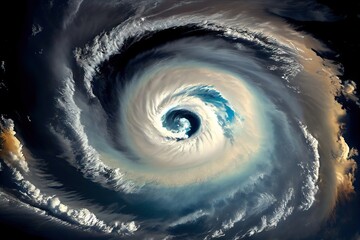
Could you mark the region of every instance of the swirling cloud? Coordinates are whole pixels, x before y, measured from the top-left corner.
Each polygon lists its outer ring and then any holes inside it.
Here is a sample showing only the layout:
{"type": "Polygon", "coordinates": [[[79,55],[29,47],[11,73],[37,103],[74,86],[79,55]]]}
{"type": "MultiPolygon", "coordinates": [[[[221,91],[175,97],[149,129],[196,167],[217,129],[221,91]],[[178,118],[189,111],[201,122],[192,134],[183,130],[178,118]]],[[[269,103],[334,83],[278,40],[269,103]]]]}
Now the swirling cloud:
{"type": "MultiPolygon", "coordinates": [[[[46,78],[47,87],[35,88],[39,99],[32,117],[30,134],[26,133],[22,139],[30,157],[24,156],[22,144],[16,136],[12,120],[1,118],[1,146],[0,157],[5,164],[2,171],[8,174],[8,184],[16,186],[12,193],[22,199],[24,204],[71,225],[112,236],[117,235],[141,238],[209,239],[214,238],[288,238],[295,235],[304,238],[316,232],[329,217],[341,196],[349,197],[354,190],[353,184],[356,164],[353,158],[358,151],[349,147],[344,138],[342,117],[347,114],[336,98],[341,93],[348,98],[357,101],[354,82],[340,82],[337,66],[321,58],[317,52],[327,48],[306,33],[297,31],[279,16],[288,17],[292,7],[279,4],[271,7],[266,1],[247,2],[243,1],[216,2],[211,0],[206,7],[202,1],[174,3],[160,1],[122,2],[70,1],[62,12],[59,27],[50,31],[51,26],[41,23],[42,31],[36,37],[55,35],[44,49],[47,61],[40,61],[47,73],[36,73],[35,87],[46,78]],[[106,18],[97,8],[114,13],[114,19],[106,18]],[[116,13],[124,8],[128,11],[123,14],[116,13]],[[99,17],[94,20],[88,11],[99,17]]],[[[302,16],[297,10],[294,18],[322,20],[333,16],[327,12],[315,18],[313,10],[302,16]]]]}

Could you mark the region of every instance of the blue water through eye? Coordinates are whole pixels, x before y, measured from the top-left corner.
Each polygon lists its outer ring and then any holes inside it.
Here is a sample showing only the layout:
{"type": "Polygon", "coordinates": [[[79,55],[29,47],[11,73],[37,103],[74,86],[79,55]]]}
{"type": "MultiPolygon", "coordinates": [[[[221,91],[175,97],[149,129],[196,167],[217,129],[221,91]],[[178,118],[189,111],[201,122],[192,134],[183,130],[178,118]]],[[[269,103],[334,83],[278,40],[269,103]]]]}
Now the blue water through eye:
{"type": "MultiPolygon", "coordinates": [[[[239,114],[235,112],[228,102],[221,94],[221,93],[211,86],[205,86],[202,85],[198,86],[190,87],[182,91],[174,96],[182,96],[186,95],[198,98],[202,101],[207,105],[213,107],[218,120],[219,125],[221,126],[224,132],[224,136],[232,139],[231,125],[235,122],[236,116],[239,116],[239,114]]],[[[195,133],[199,128],[201,123],[199,120],[198,122],[191,118],[190,119],[186,118],[190,123],[189,129],[182,129],[186,128],[187,124],[185,120],[181,120],[182,113],[174,112],[175,116],[173,114],[169,115],[174,118],[165,117],[166,122],[163,122],[163,126],[170,130],[174,132],[186,131],[187,136],[189,137],[195,133]],[[175,121],[169,125],[170,121],[175,121]]],[[[190,112],[193,114],[186,114],[186,116],[193,116],[194,113],[190,112]]],[[[167,114],[164,116],[168,116],[167,114]]]]}
{"type": "Polygon", "coordinates": [[[194,113],[188,110],[184,109],[173,109],[168,112],[164,115],[162,119],[163,123],[163,127],[167,128],[166,129],[175,133],[183,133],[183,137],[175,139],[178,141],[183,140],[192,136],[198,131],[201,125],[201,121],[199,117],[194,113]]]}

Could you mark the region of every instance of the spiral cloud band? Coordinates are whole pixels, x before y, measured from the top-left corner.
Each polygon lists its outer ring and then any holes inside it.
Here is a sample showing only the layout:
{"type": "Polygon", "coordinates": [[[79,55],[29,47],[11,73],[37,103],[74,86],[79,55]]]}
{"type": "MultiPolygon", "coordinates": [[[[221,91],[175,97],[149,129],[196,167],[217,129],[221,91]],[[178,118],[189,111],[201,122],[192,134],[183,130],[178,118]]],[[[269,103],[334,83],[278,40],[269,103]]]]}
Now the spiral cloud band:
{"type": "Polygon", "coordinates": [[[16,137],[11,120],[2,119],[1,137],[4,142],[0,155],[13,179],[27,197],[25,203],[43,210],[51,216],[84,229],[136,239],[150,237],[157,239],[235,239],[252,237],[288,239],[294,234],[300,238],[314,233],[329,216],[339,196],[351,192],[355,162],[350,158],[354,150],[350,150],[342,136],[339,118],[346,114],[334,97],[340,93],[341,82],[336,76],[336,67],[320,57],[312,49],[320,50],[326,49],[312,37],[294,30],[280,18],[263,10],[264,2],[230,1],[222,4],[212,0],[207,8],[202,1],[174,3],[164,1],[142,1],[138,3],[111,1],[104,3],[93,1],[70,1],[59,29],[54,30],[54,38],[45,51],[50,61],[41,63],[49,69],[46,77],[49,88],[37,90],[40,99],[46,100],[31,117],[34,123],[33,132],[40,139],[52,136],[50,142],[39,140],[39,145],[24,137],[23,143],[28,153],[23,155],[22,146],[16,137]],[[129,11],[110,20],[94,9],[119,12],[125,5],[129,11]],[[44,186],[41,181],[52,176],[61,187],[44,186]],[[88,13],[93,11],[98,20],[93,20],[88,13]],[[44,148],[57,150],[44,152],[44,148]]]}

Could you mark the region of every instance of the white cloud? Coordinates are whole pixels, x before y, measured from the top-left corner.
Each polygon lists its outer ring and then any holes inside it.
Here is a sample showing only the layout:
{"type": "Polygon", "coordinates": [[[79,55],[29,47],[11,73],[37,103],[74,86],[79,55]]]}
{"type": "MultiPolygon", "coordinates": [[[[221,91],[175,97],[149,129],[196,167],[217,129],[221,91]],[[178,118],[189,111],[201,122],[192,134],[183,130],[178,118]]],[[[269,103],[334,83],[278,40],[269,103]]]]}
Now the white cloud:
{"type": "Polygon", "coordinates": [[[6,70],[5,65],[5,61],[1,61],[1,66],[0,64],[1,67],[1,69],[4,73],[6,70]]]}
{"type": "Polygon", "coordinates": [[[303,175],[305,176],[305,180],[303,181],[302,190],[303,195],[305,199],[298,208],[304,210],[308,210],[312,206],[315,201],[315,196],[318,192],[319,188],[317,184],[319,176],[320,164],[320,156],[318,150],[319,144],[317,140],[308,130],[306,126],[299,122],[300,127],[308,145],[309,145],[313,153],[314,159],[311,159],[311,161],[305,161],[300,164],[300,166],[303,170],[303,175]]]}
{"type": "Polygon", "coordinates": [[[183,217],[182,217],[175,221],[169,224],[170,227],[174,227],[180,225],[188,223],[191,223],[196,221],[200,218],[207,215],[210,215],[210,213],[202,210],[198,210],[198,211],[191,213],[183,217]]]}
{"type": "Polygon", "coordinates": [[[23,146],[16,136],[15,137],[16,133],[14,129],[14,122],[10,119],[6,119],[1,116],[0,121],[0,137],[1,143],[0,152],[0,156],[7,164],[20,169],[25,172],[29,172],[29,168],[25,158],[22,151],[23,146]]]}
{"type": "Polygon", "coordinates": [[[345,99],[351,100],[355,102],[356,102],[356,104],[360,106],[359,97],[357,95],[356,87],[357,87],[355,82],[350,80],[346,80],[342,86],[342,94],[347,98],[345,99]]]}
{"type": "Polygon", "coordinates": [[[126,222],[117,222],[110,224],[105,223],[103,220],[98,219],[96,215],[89,210],[85,208],[79,209],[74,209],[62,203],[58,196],[51,196],[41,193],[40,189],[39,189],[29,181],[25,180],[22,174],[14,168],[9,166],[12,170],[13,181],[18,185],[19,189],[19,193],[23,195],[31,204],[34,208],[39,209],[45,210],[46,213],[56,218],[85,228],[89,228],[93,230],[102,232],[107,233],[116,233],[122,235],[128,235],[133,233],[138,230],[139,226],[134,221],[126,222]]]}
{"type": "Polygon", "coordinates": [[[63,23],[63,28],[66,28],[72,23],[76,16],[78,12],[83,1],[84,0],[69,0],[68,3],[68,8],[66,9],[64,22],[63,23]]]}
{"type": "Polygon", "coordinates": [[[33,24],[32,27],[32,34],[30,35],[35,36],[40,33],[43,29],[39,24],[33,24]]]}
{"type": "Polygon", "coordinates": [[[85,132],[84,126],[81,122],[81,110],[77,105],[74,98],[75,90],[74,82],[71,70],[66,67],[64,78],[64,85],[60,92],[61,96],[57,100],[57,106],[64,114],[65,121],[64,126],[68,129],[72,130],[76,135],[71,141],[61,129],[50,126],[50,130],[60,139],[71,147],[74,156],[78,155],[81,156],[81,160],[70,162],[75,166],[83,173],[85,177],[101,184],[106,187],[116,190],[120,190],[127,193],[136,192],[139,187],[135,185],[132,181],[124,179],[125,175],[119,168],[112,169],[105,165],[100,159],[99,153],[90,145],[88,138],[85,132]],[[72,145],[72,141],[76,141],[76,147],[72,145]]]}
{"type": "Polygon", "coordinates": [[[225,236],[225,235],[221,229],[220,230],[216,230],[212,235],[211,237],[214,238],[219,238],[225,236]]]}
{"type": "Polygon", "coordinates": [[[224,230],[228,230],[234,227],[234,224],[242,220],[244,220],[245,214],[246,216],[246,211],[244,210],[241,210],[237,211],[234,217],[235,218],[229,219],[229,220],[222,223],[222,226],[224,230]]]}
{"type": "Polygon", "coordinates": [[[273,212],[271,215],[263,216],[262,216],[260,224],[249,229],[242,237],[251,236],[257,233],[259,233],[265,230],[269,230],[275,228],[281,220],[286,220],[288,216],[292,214],[294,207],[288,205],[293,198],[294,196],[294,190],[293,188],[289,188],[280,202],[278,206],[273,212]]]}

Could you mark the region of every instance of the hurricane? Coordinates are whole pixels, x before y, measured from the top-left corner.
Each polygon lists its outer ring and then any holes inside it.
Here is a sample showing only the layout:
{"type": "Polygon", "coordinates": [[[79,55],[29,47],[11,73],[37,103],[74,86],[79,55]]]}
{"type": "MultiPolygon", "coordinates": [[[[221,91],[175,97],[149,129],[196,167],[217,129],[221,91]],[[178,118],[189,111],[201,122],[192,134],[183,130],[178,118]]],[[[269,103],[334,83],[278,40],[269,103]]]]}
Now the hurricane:
{"type": "MultiPolygon", "coordinates": [[[[354,212],[358,212],[355,181],[357,152],[356,133],[351,134],[349,104],[359,111],[356,83],[343,78],[343,66],[332,58],[337,53],[326,42],[300,27],[302,22],[334,22],[340,18],[329,6],[313,1],[279,3],[275,1],[220,1],[206,0],[182,1],[70,0],[63,3],[58,1],[40,2],[28,1],[28,33],[21,45],[20,75],[15,68],[7,68],[8,61],[2,61],[3,74],[14,73],[1,90],[4,94],[1,105],[6,105],[0,120],[0,209],[1,219],[14,229],[40,227],[24,233],[50,239],[340,239],[357,239],[359,231],[347,236],[336,233],[337,210],[347,204],[355,204],[354,212]]],[[[359,221],[354,218],[342,224],[357,228],[359,221]]]]}

